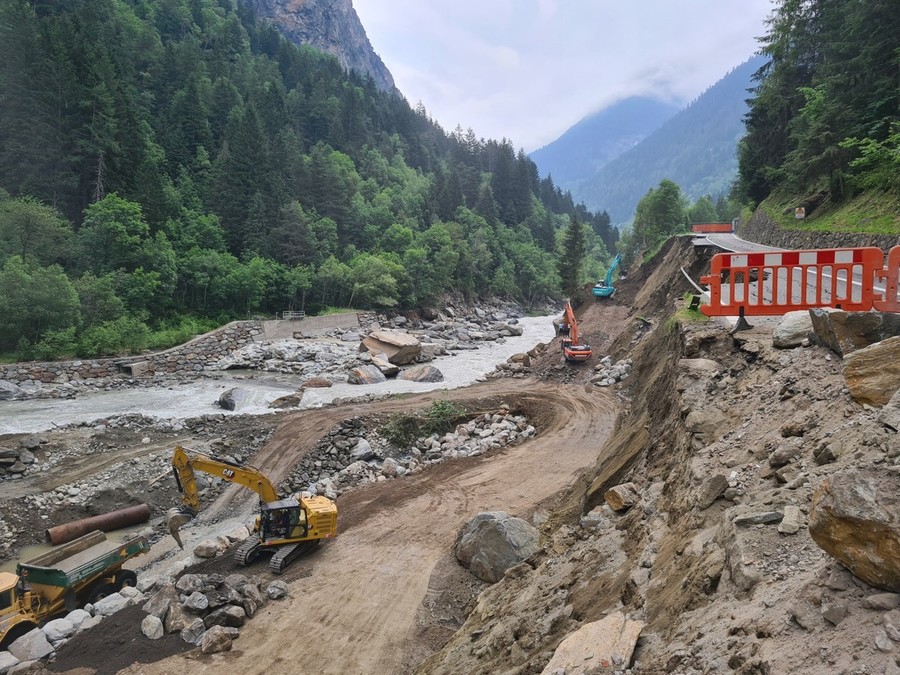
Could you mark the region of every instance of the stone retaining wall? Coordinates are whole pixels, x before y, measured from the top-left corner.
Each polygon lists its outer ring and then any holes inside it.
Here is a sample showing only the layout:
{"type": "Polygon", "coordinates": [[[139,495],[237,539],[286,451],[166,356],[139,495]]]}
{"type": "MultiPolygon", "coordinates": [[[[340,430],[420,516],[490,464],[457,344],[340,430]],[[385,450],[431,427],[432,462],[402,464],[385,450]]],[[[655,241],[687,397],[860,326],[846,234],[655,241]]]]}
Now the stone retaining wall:
{"type": "Polygon", "coordinates": [[[872,246],[881,248],[885,252],[900,243],[900,238],[896,235],[882,235],[851,233],[835,233],[784,229],[776,223],[761,209],[757,209],[749,221],[738,226],[737,233],[742,239],[784,249],[815,249],[824,248],[863,247],[872,246]]]}
{"type": "Polygon", "coordinates": [[[72,380],[84,380],[104,378],[126,373],[137,377],[162,373],[197,372],[216,362],[221,358],[251,341],[263,332],[259,321],[240,321],[231,323],[177,347],[151,355],[134,357],[52,362],[31,362],[0,365],[0,380],[6,380],[19,385],[30,383],[63,383],[72,380]]]}

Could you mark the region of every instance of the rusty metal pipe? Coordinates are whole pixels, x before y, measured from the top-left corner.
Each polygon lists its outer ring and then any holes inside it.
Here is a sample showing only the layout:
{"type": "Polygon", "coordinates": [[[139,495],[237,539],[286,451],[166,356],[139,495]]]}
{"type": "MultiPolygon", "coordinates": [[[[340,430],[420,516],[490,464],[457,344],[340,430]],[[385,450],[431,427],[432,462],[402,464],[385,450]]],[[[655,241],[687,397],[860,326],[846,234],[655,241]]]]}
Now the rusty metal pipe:
{"type": "Polygon", "coordinates": [[[46,540],[53,545],[66,543],[92,531],[97,530],[107,532],[148,521],[151,514],[148,504],[144,503],[108,513],[75,521],[50,528],[45,531],[46,540]]]}

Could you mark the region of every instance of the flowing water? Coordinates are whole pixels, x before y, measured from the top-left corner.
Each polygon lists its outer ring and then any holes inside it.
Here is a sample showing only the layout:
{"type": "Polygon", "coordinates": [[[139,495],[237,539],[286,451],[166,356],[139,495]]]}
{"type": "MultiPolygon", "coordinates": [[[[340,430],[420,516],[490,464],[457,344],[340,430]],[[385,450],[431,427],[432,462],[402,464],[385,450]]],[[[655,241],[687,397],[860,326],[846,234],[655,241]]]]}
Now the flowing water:
{"type": "MultiPolygon", "coordinates": [[[[295,392],[299,384],[299,376],[252,371],[223,371],[220,378],[203,378],[188,382],[173,382],[163,386],[128,389],[81,394],[73,399],[50,399],[0,402],[0,434],[37,432],[72,423],[89,422],[122,414],[137,413],[163,419],[184,419],[208,414],[264,414],[273,411],[267,406],[276,399],[295,392]],[[223,410],[216,403],[222,392],[234,387],[239,387],[249,392],[240,407],[232,413],[223,410]]],[[[444,382],[420,383],[394,380],[372,385],[352,385],[342,382],[328,388],[305,390],[300,408],[320,407],[339,397],[451,389],[472,384],[513,354],[526,351],[539,342],[549,342],[554,336],[552,322],[553,316],[520,318],[523,335],[485,343],[476,350],[461,350],[430,362],[444,374],[444,382]]]]}

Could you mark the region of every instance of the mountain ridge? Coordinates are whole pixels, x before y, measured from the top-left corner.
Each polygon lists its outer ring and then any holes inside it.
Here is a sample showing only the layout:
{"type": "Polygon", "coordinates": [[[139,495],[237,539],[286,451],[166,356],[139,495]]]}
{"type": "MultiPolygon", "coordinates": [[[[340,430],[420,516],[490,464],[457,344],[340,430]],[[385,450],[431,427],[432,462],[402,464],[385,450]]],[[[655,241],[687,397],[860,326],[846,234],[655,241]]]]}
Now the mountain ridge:
{"type": "Polygon", "coordinates": [[[681,109],[677,106],[648,96],[638,96],[625,99],[585,117],[555,140],[530,153],[530,157],[538,166],[542,174],[552,176],[555,183],[564,189],[571,189],[611,161],[636,145],[681,109]]]}
{"type": "Polygon", "coordinates": [[[242,4],[252,9],[258,17],[272,21],[288,39],[297,44],[310,46],[335,56],[344,69],[371,76],[380,90],[391,92],[396,91],[394,80],[389,70],[371,45],[365,30],[350,0],[241,0],[242,4]]]}

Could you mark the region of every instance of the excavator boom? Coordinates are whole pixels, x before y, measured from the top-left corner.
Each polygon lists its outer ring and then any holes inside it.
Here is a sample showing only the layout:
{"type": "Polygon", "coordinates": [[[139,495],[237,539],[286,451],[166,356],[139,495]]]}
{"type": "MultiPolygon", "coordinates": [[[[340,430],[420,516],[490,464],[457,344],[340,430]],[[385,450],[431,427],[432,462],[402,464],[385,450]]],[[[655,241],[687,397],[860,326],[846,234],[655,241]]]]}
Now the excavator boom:
{"type": "Polygon", "coordinates": [[[200,508],[199,499],[199,491],[196,484],[195,471],[200,471],[243,486],[257,493],[262,503],[278,501],[277,492],[269,479],[255,468],[234,464],[199,453],[186,451],[182,446],[176,446],[172,460],[173,471],[180,492],[183,506],[170,509],[167,521],[168,529],[181,548],[183,547],[178,531],[186,523],[195,517],[200,508]]]}
{"type": "Polygon", "coordinates": [[[570,302],[566,301],[564,313],[562,321],[567,328],[562,340],[563,350],[564,357],[566,361],[578,362],[587,360],[591,357],[592,353],[590,346],[581,343],[579,336],[578,325],[570,302]]]}

